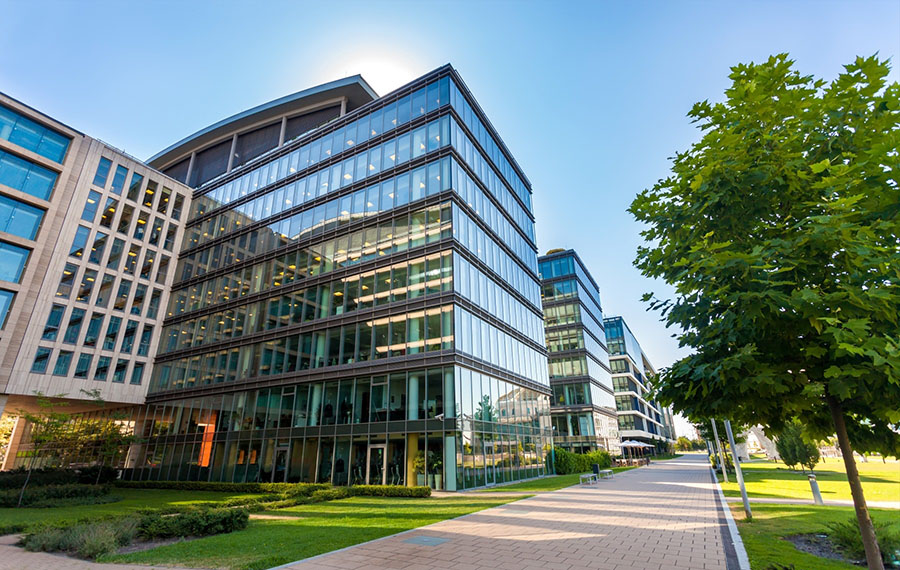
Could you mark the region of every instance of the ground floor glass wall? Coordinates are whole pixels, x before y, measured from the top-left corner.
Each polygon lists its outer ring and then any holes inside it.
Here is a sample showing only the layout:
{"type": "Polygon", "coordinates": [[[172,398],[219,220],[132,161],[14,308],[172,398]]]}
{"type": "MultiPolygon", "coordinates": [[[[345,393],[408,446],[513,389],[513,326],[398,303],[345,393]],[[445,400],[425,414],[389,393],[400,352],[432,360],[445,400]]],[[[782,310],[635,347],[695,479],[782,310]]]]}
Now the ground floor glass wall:
{"type": "Polygon", "coordinates": [[[364,484],[428,485],[437,489],[457,490],[540,476],[548,473],[550,439],[549,396],[460,366],[447,366],[371,376],[343,378],[148,405],[138,410],[135,428],[140,441],[129,453],[125,478],[144,480],[163,480],[329,482],[336,485],[364,484]]]}

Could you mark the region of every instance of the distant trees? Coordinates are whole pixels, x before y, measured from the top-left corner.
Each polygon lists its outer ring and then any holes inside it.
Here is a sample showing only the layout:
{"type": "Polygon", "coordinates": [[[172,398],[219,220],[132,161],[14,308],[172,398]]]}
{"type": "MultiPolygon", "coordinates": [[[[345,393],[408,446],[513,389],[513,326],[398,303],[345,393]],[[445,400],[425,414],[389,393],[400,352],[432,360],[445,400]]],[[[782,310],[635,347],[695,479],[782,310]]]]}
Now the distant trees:
{"type": "Polygon", "coordinates": [[[783,462],[793,469],[797,464],[812,471],[821,458],[817,445],[810,441],[804,433],[802,425],[797,422],[791,422],[785,426],[776,439],[776,448],[783,462]]]}

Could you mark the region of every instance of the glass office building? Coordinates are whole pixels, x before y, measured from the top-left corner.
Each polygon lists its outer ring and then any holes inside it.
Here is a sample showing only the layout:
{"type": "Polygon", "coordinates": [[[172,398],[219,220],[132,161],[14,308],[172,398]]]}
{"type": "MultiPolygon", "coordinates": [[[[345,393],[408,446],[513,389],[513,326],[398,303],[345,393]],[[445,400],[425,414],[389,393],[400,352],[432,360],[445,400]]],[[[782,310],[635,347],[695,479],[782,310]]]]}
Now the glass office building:
{"type": "Polygon", "coordinates": [[[135,410],[135,430],[142,442],[130,451],[126,478],[173,480],[329,482],[336,484],[426,484],[451,491],[546,475],[551,442],[550,392],[529,182],[454,69],[448,65],[378,99],[360,80],[314,88],[285,103],[275,102],[216,124],[157,155],[150,164],[195,188],[145,407],[135,410]],[[317,98],[300,116],[290,113],[317,98]]]}
{"type": "Polygon", "coordinates": [[[539,273],[541,278],[546,344],[549,355],[549,374],[552,391],[551,414],[554,444],[574,452],[583,453],[599,449],[619,453],[619,443],[615,403],[598,286],[574,250],[551,250],[548,254],[539,258],[539,273]]]}
{"type": "Polygon", "coordinates": [[[623,440],[635,440],[658,445],[663,449],[675,441],[674,420],[671,408],[667,408],[652,399],[647,379],[657,373],[623,318],[617,316],[604,319],[606,329],[618,418],[619,429],[623,440]]]}

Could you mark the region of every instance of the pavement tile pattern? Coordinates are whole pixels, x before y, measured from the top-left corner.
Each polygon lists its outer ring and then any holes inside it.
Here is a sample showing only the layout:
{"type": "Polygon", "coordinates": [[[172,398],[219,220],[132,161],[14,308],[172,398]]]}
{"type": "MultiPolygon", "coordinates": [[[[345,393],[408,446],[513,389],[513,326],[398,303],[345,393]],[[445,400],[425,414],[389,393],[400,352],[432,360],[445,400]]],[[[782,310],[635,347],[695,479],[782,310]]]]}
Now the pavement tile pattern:
{"type": "Polygon", "coordinates": [[[508,504],[319,556],[281,567],[292,570],[414,569],[419,570],[707,570],[727,568],[723,529],[724,524],[706,457],[701,455],[686,456],[625,472],[591,486],[576,486],[508,504]],[[442,540],[412,540],[419,536],[442,540]]]}

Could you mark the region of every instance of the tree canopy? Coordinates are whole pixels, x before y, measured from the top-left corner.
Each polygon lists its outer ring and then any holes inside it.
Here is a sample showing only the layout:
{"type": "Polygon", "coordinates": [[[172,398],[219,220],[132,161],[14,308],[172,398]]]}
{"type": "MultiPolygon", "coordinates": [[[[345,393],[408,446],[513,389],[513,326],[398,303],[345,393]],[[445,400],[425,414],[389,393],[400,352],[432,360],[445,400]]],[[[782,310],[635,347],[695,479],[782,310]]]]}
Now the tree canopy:
{"type": "Polygon", "coordinates": [[[836,432],[827,402],[830,397],[842,407],[853,447],[893,454],[900,452],[900,288],[900,193],[898,189],[898,84],[887,84],[888,64],[875,57],[859,58],[831,83],[798,73],[784,53],[763,63],[734,66],[723,103],[697,102],[688,115],[703,132],[701,140],[673,159],[672,175],[639,194],[629,209],[638,220],[649,225],[642,234],[649,244],[639,249],[636,264],[645,275],[663,279],[676,287],[673,300],[644,296],[668,323],[682,327],[679,342],[694,352],[661,373],[657,397],[691,417],[726,417],[746,425],[760,424],[778,431],[792,418],[800,418],[813,436],[822,439],[836,432]]]}

